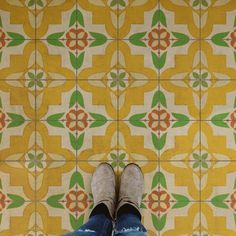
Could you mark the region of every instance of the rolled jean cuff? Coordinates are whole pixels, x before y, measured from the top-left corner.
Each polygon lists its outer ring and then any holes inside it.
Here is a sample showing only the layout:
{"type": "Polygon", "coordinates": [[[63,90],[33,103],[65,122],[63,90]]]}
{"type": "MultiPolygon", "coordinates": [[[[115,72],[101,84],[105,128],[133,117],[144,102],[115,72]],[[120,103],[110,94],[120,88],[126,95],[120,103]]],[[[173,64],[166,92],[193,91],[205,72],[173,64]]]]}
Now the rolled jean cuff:
{"type": "Polygon", "coordinates": [[[148,236],[148,233],[146,232],[140,231],[142,230],[138,227],[136,228],[127,228],[129,229],[124,228],[121,230],[115,230],[113,234],[115,236],[148,236]]]}

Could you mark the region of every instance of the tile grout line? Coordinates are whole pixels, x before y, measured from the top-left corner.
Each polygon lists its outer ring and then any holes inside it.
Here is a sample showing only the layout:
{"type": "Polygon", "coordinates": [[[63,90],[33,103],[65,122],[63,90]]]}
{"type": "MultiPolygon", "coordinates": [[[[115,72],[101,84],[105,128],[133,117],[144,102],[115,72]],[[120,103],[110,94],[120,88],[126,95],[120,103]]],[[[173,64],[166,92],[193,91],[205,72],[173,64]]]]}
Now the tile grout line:
{"type": "MultiPolygon", "coordinates": [[[[181,160],[161,160],[160,158],[160,163],[164,163],[167,162],[172,163],[185,162],[189,163],[194,162],[196,161],[193,159],[185,161],[181,160]]],[[[236,162],[236,159],[232,160],[215,160],[215,161],[207,160],[204,162],[213,163],[223,162],[227,163],[236,162]]],[[[21,161],[14,159],[16,160],[0,160],[0,162],[5,163],[15,162],[22,163],[26,163],[31,161],[29,160],[21,161]]],[[[76,162],[75,158],[70,160],[65,160],[67,161],[61,160],[55,160],[49,161],[45,160],[41,160],[41,162],[60,162],[76,162]]],[[[149,162],[158,163],[158,160],[154,159],[156,160],[152,159],[154,160],[135,160],[135,162],[149,162]]],[[[78,161],[79,162],[87,162],[91,163],[95,162],[99,162],[102,160],[93,160],[87,161],[86,159],[83,159],[78,161]]],[[[130,163],[132,161],[124,160],[124,162],[130,163]]],[[[113,161],[109,161],[107,162],[111,162],[113,161]]]]}
{"type": "MultiPolygon", "coordinates": [[[[161,153],[159,148],[157,151],[157,156],[158,154],[157,158],[158,164],[158,172],[160,172],[161,168],[160,157],[161,153]]],[[[161,73],[160,69],[158,69],[157,81],[158,85],[158,91],[161,91],[160,81],[161,73]]],[[[158,10],[162,9],[161,8],[160,4],[160,0],[158,0],[158,10]]],[[[158,43],[160,46],[160,35],[159,35],[158,39],[158,43]]],[[[159,229],[158,231],[158,236],[162,235],[161,234],[161,232],[159,229]]],[[[160,116],[158,116],[158,123],[160,123],[160,116]]],[[[160,107],[158,103],[158,111],[160,111],[160,107]]],[[[158,192],[160,195],[160,188],[158,188],[158,192]]],[[[160,53],[160,49],[158,49],[158,54],[160,53]]],[[[159,204],[160,204],[159,200],[158,203],[159,204]]],[[[157,33],[159,34],[161,33],[157,33]]]]}
{"type": "MultiPolygon", "coordinates": [[[[202,85],[200,82],[199,90],[200,88],[199,101],[199,120],[200,118],[199,127],[199,153],[201,158],[202,153],[202,149],[201,144],[202,146],[201,134],[202,128],[201,121],[202,115],[201,110],[202,104],[202,85]]],[[[199,230],[200,236],[202,235],[202,216],[201,218],[202,206],[201,202],[202,200],[202,192],[201,194],[202,182],[201,178],[202,176],[202,164],[201,162],[199,172],[200,170],[199,189],[199,201],[200,199],[199,208],[199,218],[200,228],[199,230]]],[[[202,45],[200,40],[199,42],[199,49],[200,49],[199,53],[199,57],[200,65],[199,69],[200,77],[202,74],[202,54],[201,49],[202,51],[202,45]]],[[[199,21],[199,37],[201,38],[202,29],[201,28],[201,22],[202,10],[201,1],[200,4],[199,21]]]]}
{"type": "MultiPolygon", "coordinates": [[[[231,81],[236,82],[236,78],[224,79],[209,79],[207,78],[204,80],[209,81],[231,81]]],[[[183,81],[187,79],[182,79],[160,78],[160,81],[170,82],[177,81],[183,81]]],[[[158,78],[151,79],[153,78],[145,79],[137,79],[130,77],[133,79],[137,81],[145,81],[150,82],[148,81],[153,81],[153,82],[158,80],[158,78]]],[[[79,81],[86,81],[84,82],[91,81],[101,81],[101,79],[81,79],[81,78],[77,80],[79,81]]],[[[67,80],[59,79],[53,79],[53,81],[66,81],[75,82],[76,80],[77,79],[65,79],[67,80]]],[[[1,79],[0,77],[0,81],[19,81],[19,79],[1,79]]],[[[30,79],[20,79],[23,81],[30,81],[30,79]]],[[[111,81],[114,79],[110,79],[108,78],[104,80],[111,81]]],[[[129,81],[129,79],[124,78],[123,80],[129,81]]],[[[189,79],[187,80],[194,81],[195,81],[195,79],[189,79]]],[[[47,81],[47,79],[40,79],[43,81],[47,81]]]]}
{"type": "MultiPolygon", "coordinates": [[[[36,79],[37,71],[37,67],[36,69],[37,61],[37,41],[35,40],[34,39],[35,49],[34,65],[35,69],[35,77],[36,79]]],[[[35,117],[37,121],[37,85],[36,80],[35,82],[34,88],[35,96],[35,105],[34,103],[35,109],[35,117]]],[[[35,184],[35,195],[34,197],[37,202],[37,172],[36,166],[35,164],[34,170],[34,174],[35,174],[34,178],[35,184]]],[[[35,122],[35,142],[34,151],[35,157],[36,159],[37,149],[37,122],[36,120],[35,122]]],[[[35,236],[37,236],[37,203],[36,201],[35,203],[35,224],[34,228],[35,232],[35,236]]],[[[34,18],[35,22],[35,36],[37,39],[37,6],[35,2],[35,14],[34,18]]]]}
{"type": "MultiPolygon", "coordinates": [[[[116,81],[117,82],[116,87],[116,94],[117,92],[116,100],[116,106],[117,128],[117,150],[116,152],[117,156],[116,163],[117,173],[119,173],[119,161],[118,161],[120,154],[120,150],[119,146],[120,142],[119,137],[120,139],[119,133],[120,129],[119,118],[120,115],[119,110],[120,103],[119,105],[119,91],[120,93],[119,87],[119,83],[116,81]]],[[[119,33],[119,2],[116,7],[116,36],[118,39],[119,33]]],[[[119,75],[119,53],[120,47],[119,40],[117,40],[117,47],[116,52],[117,50],[116,67],[116,71],[118,77],[119,75]]],[[[118,176],[117,177],[117,181],[119,181],[118,176]]]]}
{"type": "MultiPolygon", "coordinates": [[[[79,135],[78,132],[78,118],[77,114],[78,110],[78,105],[76,101],[76,131],[75,135],[76,139],[76,149],[74,155],[75,153],[75,169],[77,173],[78,171],[78,150],[77,146],[78,136],[79,135]]],[[[75,83],[76,89],[75,87],[76,93],[79,91],[78,86],[78,70],[76,67],[75,72],[75,83]]],[[[76,19],[78,18],[77,13],[78,15],[78,0],[75,0],[75,5],[76,3],[75,7],[76,13],[76,19]]],[[[76,36],[76,44],[77,46],[78,37],[77,33],[76,36]]],[[[76,47],[76,58],[78,55],[78,50],[76,47]]],[[[76,193],[78,191],[78,187],[76,183],[75,187],[76,185],[76,191],[75,189],[76,193]]],[[[76,21],[76,29],[78,29],[78,24],[76,21]]],[[[77,212],[75,212],[76,219],[78,217],[77,212]]],[[[76,205],[77,207],[78,203],[76,200],[76,205]]]]}

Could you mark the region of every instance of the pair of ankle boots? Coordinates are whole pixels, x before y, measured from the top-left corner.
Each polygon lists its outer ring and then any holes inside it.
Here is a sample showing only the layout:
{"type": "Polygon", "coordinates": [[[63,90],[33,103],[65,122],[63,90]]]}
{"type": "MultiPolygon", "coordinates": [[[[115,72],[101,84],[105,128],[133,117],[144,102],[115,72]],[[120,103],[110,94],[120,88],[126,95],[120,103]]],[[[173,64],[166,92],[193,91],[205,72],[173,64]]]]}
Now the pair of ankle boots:
{"type": "Polygon", "coordinates": [[[103,204],[107,207],[109,214],[112,219],[115,219],[120,208],[125,205],[129,205],[134,207],[138,212],[141,220],[140,207],[144,186],[144,180],[142,172],[139,166],[133,163],[126,166],[123,171],[120,178],[120,185],[118,195],[116,192],[117,187],[116,178],[113,168],[107,163],[101,163],[97,168],[94,173],[92,179],[91,186],[94,199],[94,208],[95,210],[97,205],[103,204]]]}

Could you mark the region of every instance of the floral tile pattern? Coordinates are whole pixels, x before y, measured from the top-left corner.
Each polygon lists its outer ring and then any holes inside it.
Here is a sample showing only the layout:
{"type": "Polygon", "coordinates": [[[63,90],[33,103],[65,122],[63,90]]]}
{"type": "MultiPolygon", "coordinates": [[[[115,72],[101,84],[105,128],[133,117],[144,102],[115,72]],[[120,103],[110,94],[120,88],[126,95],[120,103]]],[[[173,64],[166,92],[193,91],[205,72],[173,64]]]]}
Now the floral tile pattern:
{"type": "Polygon", "coordinates": [[[0,236],[25,235],[60,235],[74,230],[86,221],[93,205],[90,183],[93,171],[103,161],[110,162],[118,176],[129,162],[134,162],[140,165],[144,173],[145,185],[141,206],[144,224],[151,236],[189,235],[194,236],[219,235],[226,236],[236,235],[236,62],[236,2],[232,0],[89,0],[36,0],[16,1],[2,0],[0,6],[0,236]]]}

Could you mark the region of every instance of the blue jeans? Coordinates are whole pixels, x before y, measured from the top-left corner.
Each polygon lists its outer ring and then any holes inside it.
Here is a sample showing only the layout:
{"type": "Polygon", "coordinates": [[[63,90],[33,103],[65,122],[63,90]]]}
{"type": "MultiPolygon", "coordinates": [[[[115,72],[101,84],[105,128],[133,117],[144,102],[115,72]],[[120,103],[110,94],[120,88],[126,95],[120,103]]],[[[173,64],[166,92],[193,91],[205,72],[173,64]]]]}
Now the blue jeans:
{"type": "Polygon", "coordinates": [[[64,235],[65,236],[109,236],[113,235],[118,236],[148,236],[148,235],[138,216],[132,213],[126,213],[119,216],[118,217],[113,231],[113,224],[111,219],[106,215],[102,213],[91,216],[88,222],[83,225],[77,230],[75,232],[64,235]]]}

